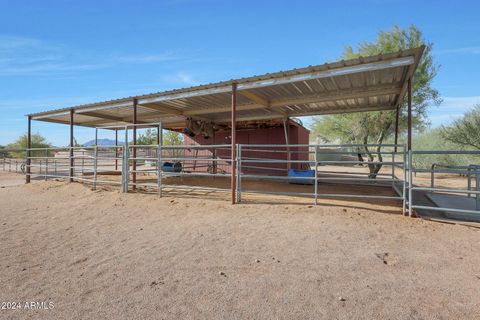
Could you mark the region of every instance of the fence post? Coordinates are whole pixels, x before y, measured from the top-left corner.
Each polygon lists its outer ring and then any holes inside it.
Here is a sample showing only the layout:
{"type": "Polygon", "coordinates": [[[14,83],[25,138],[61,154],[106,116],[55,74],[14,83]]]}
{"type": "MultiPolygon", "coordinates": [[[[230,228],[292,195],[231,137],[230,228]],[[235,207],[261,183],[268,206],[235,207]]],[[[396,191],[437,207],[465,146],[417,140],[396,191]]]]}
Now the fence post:
{"type": "Polygon", "coordinates": [[[406,193],[407,173],[407,161],[406,146],[404,143],[403,148],[403,176],[404,174],[403,181],[403,194],[402,192],[403,198],[403,205],[402,212],[404,216],[406,213],[406,201],[407,197],[406,193]]]}
{"type": "MultiPolygon", "coordinates": [[[[467,170],[467,190],[471,191],[471,169],[472,169],[470,165],[469,168],[467,170]]],[[[478,181],[476,185],[476,189],[478,192],[478,181]]],[[[468,197],[471,197],[471,193],[467,193],[468,197]]],[[[476,174],[476,178],[478,175],[479,174],[476,174]]]]}
{"type": "Polygon", "coordinates": [[[236,160],[237,164],[236,189],[236,193],[237,203],[240,203],[241,201],[241,174],[242,176],[241,167],[241,144],[237,144],[237,158],[236,160]]]}
{"type": "Polygon", "coordinates": [[[125,126],[125,137],[123,161],[123,170],[122,174],[124,183],[123,184],[123,191],[124,193],[128,193],[129,183],[129,154],[128,133],[128,126],[125,126]]]}
{"type": "Polygon", "coordinates": [[[412,194],[413,194],[412,190],[413,184],[413,180],[412,182],[413,177],[412,170],[413,172],[412,155],[412,150],[408,150],[409,159],[408,163],[409,169],[409,210],[409,217],[412,217],[412,213],[413,199],[412,194]]]}
{"type": "Polygon", "coordinates": [[[395,154],[397,151],[397,147],[395,144],[394,151],[392,151],[392,189],[395,185],[395,168],[396,164],[395,159],[395,154]]]}
{"type": "Polygon", "coordinates": [[[93,190],[96,190],[97,178],[97,174],[98,156],[98,146],[95,146],[94,149],[94,173],[93,186],[93,190]]]}
{"type": "Polygon", "coordinates": [[[480,179],[478,168],[475,168],[476,175],[475,173],[476,178],[476,182],[475,191],[477,192],[476,195],[476,210],[480,210],[480,194],[478,193],[479,189],[480,179]]]}
{"type": "Polygon", "coordinates": [[[162,149],[160,144],[158,144],[157,147],[157,182],[158,194],[161,198],[162,194],[162,149]]]}
{"type": "Polygon", "coordinates": [[[318,145],[315,145],[314,156],[315,168],[314,172],[315,176],[314,183],[314,205],[316,206],[318,203],[318,145]]]}
{"type": "Polygon", "coordinates": [[[45,177],[44,175],[45,181],[47,181],[48,169],[48,149],[45,149],[45,177]]]}

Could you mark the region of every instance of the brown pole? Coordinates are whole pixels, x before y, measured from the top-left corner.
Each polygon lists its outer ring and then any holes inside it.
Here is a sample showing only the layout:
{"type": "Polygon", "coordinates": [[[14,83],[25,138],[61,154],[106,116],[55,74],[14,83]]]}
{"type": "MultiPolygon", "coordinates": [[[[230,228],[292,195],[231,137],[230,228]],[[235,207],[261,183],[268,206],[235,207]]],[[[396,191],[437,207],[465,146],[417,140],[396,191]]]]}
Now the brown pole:
{"type": "MultiPolygon", "coordinates": [[[[396,111],[395,128],[395,133],[394,144],[397,145],[398,141],[399,122],[399,106],[397,106],[396,111]]],[[[397,152],[397,146],[395,146],[395,152],[397,152]]]]}
{"type": "Polygon", "coordinates": [[[118,129],[115,129],[115,171],[117,171],[118,167],[118,158],[117,160],[118,156],[118,129]]]}
{"type": "Polygon", "coordinates": [[[73,182],[74,169],[74,149],[73,151],[74,143],[74,109],[70,109],[70,171],[70,176],[69,181],[72,182],[73,182]]]}
{"type": "Polygon", "coordinates": [[[232,82],[231,112],[231,184],[232,204],[236,204],[236,145],[236,104],[237,84],[232,82]]]}
{"type": "Polygon", "coordinates": [[[408,140],[407,145],[409,152],[412,148],[412,90],[411,77],[408,81],[408,140]]]}
{"type": "MultiPolygon", "coordinates": [[[[138,101],[134,97],[133,102],[133,125],[134,123],[133,130],[133,143],[134,147],[136,145],[137,135],[137,126],[136,128],[137,120],[137,107],[138,101]]],[[[136,168],[136,160],[133,160],[132,167],[133,171],[132,176],[133,185],[132,189],[135,190],[136,188],[136,168]]],[[[135,147],[133,149],[133,158],[136,158],[137,151],[135,147]]]]}
{"type": "MultiPolygon", "coordinates": [[[[30,183],[30,178],[31,180],[30,173],[31,173],[30,166],[31,161],[30,156],[31,156],[30,151],[31,150],[27,150],[26,155],[27,156],[26,163],[26,183],[30,183]]],[[[27,149],[30,149],[31,147],[31,116],[28,116],[28,120],[27,139],[27,149]]]]}

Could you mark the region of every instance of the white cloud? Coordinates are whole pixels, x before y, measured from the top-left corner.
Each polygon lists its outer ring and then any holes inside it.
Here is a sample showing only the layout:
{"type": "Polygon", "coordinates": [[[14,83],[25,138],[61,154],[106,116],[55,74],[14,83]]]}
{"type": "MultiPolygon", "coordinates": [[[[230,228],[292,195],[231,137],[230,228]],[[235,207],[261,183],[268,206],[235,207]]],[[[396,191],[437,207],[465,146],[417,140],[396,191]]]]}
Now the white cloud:
{"type": "Polygon", "coordinates": [[[163,76],[162,79],[164,81],[173,84],[177,84],[193,86],[199,84],[190,73],[184,72],[179,72],[172,74],[163,76]]]}

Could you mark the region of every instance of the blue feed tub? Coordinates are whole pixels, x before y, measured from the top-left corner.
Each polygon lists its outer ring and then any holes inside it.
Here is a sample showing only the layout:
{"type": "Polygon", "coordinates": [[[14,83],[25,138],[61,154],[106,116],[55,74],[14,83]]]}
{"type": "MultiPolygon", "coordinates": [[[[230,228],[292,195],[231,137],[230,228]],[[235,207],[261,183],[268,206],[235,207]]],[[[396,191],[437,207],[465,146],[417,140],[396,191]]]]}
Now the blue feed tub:
{"type": "Polygon", "coordinates": [[[307,170],[289,169],[288,172],[288,177],[293,179],[288,179],[288,182],[292,184],[314,184],[314,179],[301,179],[304,178],[314,178],[315,174],[315,170],[307,170]]]}
{"type": "Polygon", "coordinates": [[[164,162],[162,165],[162,171],[165,172],[181,172],[182,170],[182,164],[179,162],[164,162]]]}

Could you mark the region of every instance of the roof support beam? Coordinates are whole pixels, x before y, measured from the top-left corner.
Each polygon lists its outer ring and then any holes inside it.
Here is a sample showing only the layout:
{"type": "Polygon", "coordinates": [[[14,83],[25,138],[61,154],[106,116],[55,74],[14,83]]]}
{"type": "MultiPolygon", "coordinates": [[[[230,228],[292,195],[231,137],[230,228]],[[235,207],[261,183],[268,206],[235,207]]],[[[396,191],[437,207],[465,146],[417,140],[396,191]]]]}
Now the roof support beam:
{"type": "Polygon", "coordinates": [[[159,103],[154,103],[156,104],[145,104],[139,105],[142,107],[151,109],[165,113],[169,114],[178,115],[182,115],[182,111],[175,108],[170,107],[158,104],[159,103]]]}
{"type": "MultiPolygon", "coordinates": [[[[360,107],[348,109],[344,108],[339,108],[335,110],[329,109],[324,110],[320,109],[310,112],[303,112],[299,113],[295,112],[289,113],[289,117],[303,116],[316,115],[324,115],[333,114],[350,113],[361,112],[374,111],[391,110],[393,106],[381,106],[377,107],[369,105],[369,106],[360,107]]],[[[263,115],[259,115],[257,116],[246,116],[240,117],[242,116],[237,117],[237,121],[245,121],[278,119],[282,119],[285,117],[281,116],[275,117],[263,115]]],[[[230,118],[224,117],[226,118],[216,119],[215,122],[219,123],[228,122],[230,118]]]]}
{"type": "MultiPolygon", "coordinates": [[[[364,98],[374,96],[379,96],[397,94],[401,93],[401,88],[390,85],[387,86],[375,87],[371,89],[366,89],[362,88],[351,90],[340,90],[329,92],[323,94],[307,95],[299,98],[289,99],[284,99],[272,100],[270,103],[270,109],[277,111],[276,109],[284,106],[291,105],[337,101],[341,100],[359,98],[364,98]]],[[[193,115],[228,112],[230,108],[228,107],[214,107],[210,108],[206,108],[198,110],[184,112],[184,114],[188,116],[193,115]]],[[[252,110],[262,108],[257,104],[237,105],[237,111],[252,110]]]]}
{"type": "Polygon", "coordinates": [[[272,110],[271,106],[271,102],[249,91],[244,90],[237,92],[240,94],[254,102],[258,104],[259,105],[271,110],[276,113],[279,113],[287,118],[287,114],[281,110],[272,110]]]}
{"type": "Polygon", "coordinates": [[[95,112],[79,112],[76,114],[97,118],[111,120],[120,122],[124,122],[126,120],[123,118],[110,115],[106,115],[95,112]]]}

